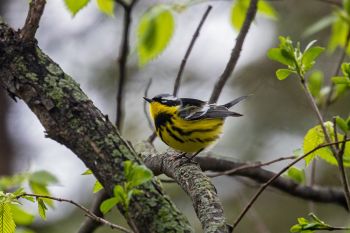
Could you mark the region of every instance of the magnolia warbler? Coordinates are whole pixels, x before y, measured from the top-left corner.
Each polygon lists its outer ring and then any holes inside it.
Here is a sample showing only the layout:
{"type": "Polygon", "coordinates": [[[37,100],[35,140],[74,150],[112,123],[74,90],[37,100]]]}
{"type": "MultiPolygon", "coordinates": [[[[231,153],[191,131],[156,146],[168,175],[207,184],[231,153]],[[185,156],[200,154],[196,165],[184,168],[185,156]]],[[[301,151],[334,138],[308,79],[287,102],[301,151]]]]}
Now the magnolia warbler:
{"type": "Polygon", "coordinates": [[[151,99],[144,97],[145,100],[150,103],[150,115],[154,122],[157,134],[164,143],[176,150],[187,153],[195,153],[191,158],[192,158],[206,148],[214,143],[218,139],[221,134],[224,121],[226,117],[239,117],[243,115],[230,111],[228,109],[248,97],[246,96],[242,96],[223,105],[209,104],[206,102],[201,100],[189,98],[178,98],[169,94],[160,94],[151,99]]]}

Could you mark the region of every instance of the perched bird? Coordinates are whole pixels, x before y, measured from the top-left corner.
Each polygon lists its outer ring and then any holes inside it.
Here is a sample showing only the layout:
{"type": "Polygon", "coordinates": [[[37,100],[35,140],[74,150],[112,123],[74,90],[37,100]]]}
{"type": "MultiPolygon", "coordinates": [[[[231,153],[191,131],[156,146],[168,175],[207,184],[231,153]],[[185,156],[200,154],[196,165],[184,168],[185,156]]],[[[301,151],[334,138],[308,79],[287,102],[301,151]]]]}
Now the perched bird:
{"type": "Polygon", "coordinates": [[[150,99],[144,96],[144,98],[150,105],[150,115],[154,122],[157,134],[164,143],[176,150],[187,153],[196,153],[189,158],[191,159],[218,139],[222,132],[222,128],[226,117],[238,117],[243,115],[230,111],[228,109],[248,97],[246,96],[242,96],[224,105],[209,104],[206,102],[201,100],[189,98],[178,98],[169,94],[161,94],[150,99]]]}

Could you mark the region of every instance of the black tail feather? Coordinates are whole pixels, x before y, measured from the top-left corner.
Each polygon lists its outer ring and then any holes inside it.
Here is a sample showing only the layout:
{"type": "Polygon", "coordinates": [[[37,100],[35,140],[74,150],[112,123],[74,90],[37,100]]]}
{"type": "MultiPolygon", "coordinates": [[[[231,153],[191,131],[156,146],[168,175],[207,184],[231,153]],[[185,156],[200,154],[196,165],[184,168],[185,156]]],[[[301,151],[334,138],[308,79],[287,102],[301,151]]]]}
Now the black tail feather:
{"type": "Polygon", "coordinates": [[[240,102],[250,96],[252,95],[248,95],[246,96],[242,96],[235,99],[234,100],[227,103],[223,105],[222,106],[226,107],[228,109],[240,102]]]}

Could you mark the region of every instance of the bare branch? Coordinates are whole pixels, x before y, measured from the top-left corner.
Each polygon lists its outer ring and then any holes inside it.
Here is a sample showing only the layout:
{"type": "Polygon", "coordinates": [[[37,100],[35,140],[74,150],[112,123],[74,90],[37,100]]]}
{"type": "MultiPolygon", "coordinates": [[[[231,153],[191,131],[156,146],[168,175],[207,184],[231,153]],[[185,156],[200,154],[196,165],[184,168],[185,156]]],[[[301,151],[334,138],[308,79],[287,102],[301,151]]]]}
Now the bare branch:
{"type": "Polygon", "coordinates": [[[223,172],[219,172],[215,174],[208,174],[207,176],[212,178],[224,175],[231,175],[239,171],[247,169],[256,168],[269,165],[274,163],[286,160],[294,159],[297,157],[295,156],[291,156],[287,157],[282,157],[268,162],[264,163],[259,162],[251,164],[246,164],[239,167],[233,168],[229,170],[227,170],[223,172]]]}
{"type": "Polygon", "coordinates": [[[233,72],[239,58],[242,47],[247,34],[249,30],[251,24],[255,17],[257,9],[257,6],[258,0],[251,0],[250,3],[249,7],[247,11],[246,17],[242,27],[237,37],[235,46],[232,51],[231,56],[226,66],[224,71],[219,78],[216,83],[212,92],[211,96],[209,100],[209,103],[216,103],[227,81],[233,72]]]}
{"type": "MultiPolygon", "coordinates": [[[[154,130],[154,129],[153,125],[152,120],[151,120],[147,110],[147,102],[145,101],[143,101],[143,107],[144,113],[146,117],[149,127],[153,132],[154,130]]],[[[149,81],[146,86],[144,93],[144,97],[148,97],[148,92],[151,86],[152,82],[152,78],[150,78],[149,81]]]]}
{"type": "Polygon", "coordinates": [[[40,19],[43,13],[45,7],[46,1],[47,0],[32,0],[29,4],[29,9],[27,17],[24,25],[20,32],[20,36],[22,40],[28,42],[33,40],[35,36],[37,30],[39,26],[40,19]]]}
{"type": "Polygon", "coordinates": [[[177,96],[179,88],[180,87],[182,74],[186,64],[188,58],[196,41],[196,40],[199,36],[201,28],[205,21],[213,6],[209,5],[206,10],[202,17],[202,18],[193,36],[188,48],[182,61],[174,84],[173,96],[177,96]]]}
{"type": "Polygon", "coordinates": [[[70,203],[77,207],[86,213],[86,216],[101,224],[103,224],[113,229],[117,229],[123,232],[130,233],[132,233],[133,232],[123,227],[112,223],[96,215],[95,214],[85,207],[72,200],[61,198],[54,197],[45,195],[41,195],[24,193],[24,194],[18,196],[17,198],[24,197],[31,197],[49,199],[54,200],[56,201],[70,203]]]}
{"type": "MultiPolygon", "coordinates": [[[[269,180],[269,181],[262,185],[255,195],[254,195],[246,206],[237,218],[233,224],[233,227],[232,232],[233,232],[235,228],[245,215],[258,198],[267,187],[275,180],[295,164],[309,155],[320,149],[325,147],[334,145],[338,143],[339,142],[334,142],[332,143],[327,143],[320,145],[316,147],[312,150],[296,159],[285,167],[279,172],[269,180]]],[[[350,140],[344,140],[339,143],[343,142],[350,141],[350,140]]]]}

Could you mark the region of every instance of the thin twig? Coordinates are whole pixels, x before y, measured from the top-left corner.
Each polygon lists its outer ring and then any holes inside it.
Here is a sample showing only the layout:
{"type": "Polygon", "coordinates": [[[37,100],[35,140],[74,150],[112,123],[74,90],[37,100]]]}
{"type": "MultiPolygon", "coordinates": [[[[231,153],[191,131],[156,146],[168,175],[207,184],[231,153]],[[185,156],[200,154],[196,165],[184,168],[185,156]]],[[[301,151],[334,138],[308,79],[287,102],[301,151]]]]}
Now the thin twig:
{"type": "Polygon", "coordinates": [[[123,27],[123,31],[122,40],[120,46],[120,52],[118,60],[119,74],[117,90],[116,101],[116,126],[121,132],[121,126],[123,118],[123,102],[124,90],[125,82],[127,78],[127,60],[129,52],[129,46],[130,28],[132,17],[131,17],[133,6],[136,4],[137,0],[133,0],[129,5],[124,5],[122,0],[116,2],[120,3],[124,10],[123,27]]]}
{"type": "MultiPolygon", "coordinates": [[[[143,101],[143,107],[144,113],[146,117],[148,124],[151,130],[154,131],[154,129],[152,121],[147,111],[147,102],[145,101],[143,101]]],[[[148,92],[151,86],[152,82],[152,78],[150,78],[149,81],[146,86],[144,93],[144,97],[147,97],[148,96],[148,92]]]]}
{"type": "Polygon", "coordinates": [[[47,0],[32,0],[29,5],[29,9],[27,17],[24,25],[20,33],[22,40],[28,42],[33,40],[35,36],[37,30],[39,26],[39,23],[45,7],[46,1],[47,0]]]}
{"type": "Polygon", "coordinates": [[[86,215],[94,220],[112,228],[113,229],[117,229],[124,232],[128,233],[132,233],[133,232],[123,227],[112,223],[102,218],[97,216],[88,209],[85,207],[77,203],[72,200],[54,197],[45,195],[41,195],[24,193],[24,194],[19,195],[17,198],[28,196],[31,197],[40,198],[49,199],[61,202],[65,202],[70,203],[77,207],[86,213],[86,215]]]}
{"type": "MultiPolygon", "coordinates": [[[[102,218],[103,217],[103,213],[100,210],[100,206],[103,201],[108,198],[108,197],[107,193],[103,190],[101,190],[94,199],[92,205],[91,209],[90,207],[90,212],[91,212],[97,216],[102,218]]],[[[78,229],[77,233],[91,233],[95,231],[100,225],[101,227],[101,222],[98,222],[88,216],[78,229]]]]}
{"type": "Polygon", "coordinates": [[[201,28],[205,21],[213,6],[209,5],[206,10],[202,17],[202,18],[193,36],[188,48],[182,61],[174,84],[173,96],[177,96],[179,88],[180,87],[182,74],[186,64],[188,58],[196,41],[196,40],[199,36],[201,28]]]}
{"type": "Polygon", "coordinates": [[[236,43],[232,51],[231,56],[226,66],[224,71],[219,78],[216,83],[212,92],[211,96],[209,100],[209,103],[213,103],[217,102],[218,99],[226,82],[233,72],[238,60],[239,59],[241,50],[247,34],[249,30],[250,26],[254,19],[256,14],[258,0],[251,0],[250,3],[249,7],[247,11],[245,20],[236,40],[236,43]]]}
{"type": "Polygon", "coordinates": [[[347,139],[347,140],[336,142],[322,144],[316,147],[307,153],[296,159],[285,167],[279,172],[270,179],[264,184],[263,184],[253,197],[251,198],[249,202],[237,218],[233,224],[233,228],[231,232],[232,233],[242,219],[248,211],[258,198],[269,185],[291,167],[295,164],[303,159],[309,155],[322,148],[329,146],[336,145],[334,144],[350,141],[350,139],[347,139]]]}
{"type": "MultiPolygon", "coordinates": [[[[346,144],[344,141],[341,145],[341,147],[337,155],[336,156],[337,161],[342,183],[343,183],[344,191],[347,203],[348,209],[350,208],[350,191],[348,179],[346,173],[346,171],[344,167],[343,158],[346,145],[346,144]]],[[[344,138],[344,140],[347,140],[347,136],[345,133],[344,138]]]]}
{"type": "Polygon", "coordinates": [[[254,168],[266,166],[274,163],[286,160],[294,159],[297,157],[295,156],[290,156],[288,157],[283,157],[267,162],[263,163],[259,162],[251,164],[247,164],[239,167],[222,172],[220,172],[213,174],[207,174],[207,176],[212,178],[225,175],[231,175],[237,172],[242,170],[254,168]]]}
{"type": "MultiPolygon", "coordinates": [[[[345,44],[338,62],[336,70],[334,74],[334,76],[339,76],[340,70],[341,70],[341,66],[346,56],[348,45],[349,47],[350,39],[350,30],[349,28],[347,35],[345,44]]],[[[324,108],[324,112],[326,113],[328,109],[328,107],[332,104],[334,100],[332,98],[335,86],[335,85],[332,81],[330,90],[327,96],[324,108]]]]}

